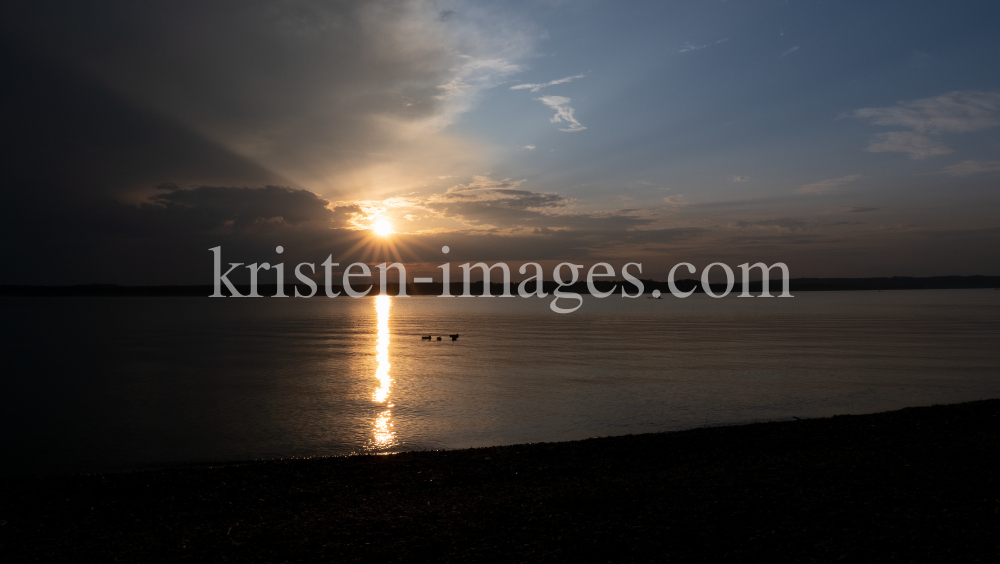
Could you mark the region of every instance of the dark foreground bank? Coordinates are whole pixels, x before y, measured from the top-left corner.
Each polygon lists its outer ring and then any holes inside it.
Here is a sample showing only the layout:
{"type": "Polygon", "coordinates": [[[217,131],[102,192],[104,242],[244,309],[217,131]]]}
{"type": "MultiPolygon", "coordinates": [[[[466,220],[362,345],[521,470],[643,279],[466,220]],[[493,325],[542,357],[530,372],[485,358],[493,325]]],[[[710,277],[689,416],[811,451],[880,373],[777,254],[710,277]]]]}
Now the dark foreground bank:
{"type": "Polygon", "coordinates": [[[653,562],[741,561],[746,562],[997,562],[1000,558],[1000,399],[955,405],[914,408],[893,412],[557,443],[379,456],[261,462],[116,474],[7,479],[0,488],[0,561],[207,562],[653,562]]]}

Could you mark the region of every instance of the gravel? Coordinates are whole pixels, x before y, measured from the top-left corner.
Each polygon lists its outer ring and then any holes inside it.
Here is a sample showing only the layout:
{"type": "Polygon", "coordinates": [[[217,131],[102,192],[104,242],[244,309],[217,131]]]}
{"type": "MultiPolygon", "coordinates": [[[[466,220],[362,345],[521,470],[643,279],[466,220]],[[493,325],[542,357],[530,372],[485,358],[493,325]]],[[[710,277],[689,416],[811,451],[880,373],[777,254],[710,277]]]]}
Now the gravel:
{"type": "Polygon", "coordinates": [[[576,441],[386,455],[263,461],[97,475],[64,475],[6,478],[0,484],[0,562],[418,562],[989,562],[1000,562],[1000,416],[1000,399],[952,405],[911,408],[878,414],[799,420],[576,441]]]}

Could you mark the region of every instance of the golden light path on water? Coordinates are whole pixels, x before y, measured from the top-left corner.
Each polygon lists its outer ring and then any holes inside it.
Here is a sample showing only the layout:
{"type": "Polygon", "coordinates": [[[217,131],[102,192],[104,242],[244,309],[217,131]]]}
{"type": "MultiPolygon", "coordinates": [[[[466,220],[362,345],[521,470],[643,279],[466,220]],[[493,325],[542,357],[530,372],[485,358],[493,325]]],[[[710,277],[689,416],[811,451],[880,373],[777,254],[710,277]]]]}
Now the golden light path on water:
{"type": "Polygon", "coordinates": [[[390,447],[395,444],[395,434],[391,417],[391,408],[395,406],[389,401],[392,380],[389,375],[390,368],[389,355],[390,333],[389,322],[391,299],[388,295],[380,295],[375,297],[375,304],[377,316],[377,332],[376,355],[377,366],[375,375],[379,382],[378,388],[373,392],[372,401],[381,404],[385,404],[386,409],[380,412],[376,418],[373,431],[373,446],[380,449],[390,447]]]}

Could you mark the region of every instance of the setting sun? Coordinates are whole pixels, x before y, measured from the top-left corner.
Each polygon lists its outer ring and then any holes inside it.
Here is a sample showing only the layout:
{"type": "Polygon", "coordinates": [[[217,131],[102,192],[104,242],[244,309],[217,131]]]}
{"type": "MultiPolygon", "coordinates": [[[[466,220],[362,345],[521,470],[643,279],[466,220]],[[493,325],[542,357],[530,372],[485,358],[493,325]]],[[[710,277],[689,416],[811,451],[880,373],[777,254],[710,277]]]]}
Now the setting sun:
{"type": "Polygon", "coordinates": [[[372,225],[372,228],[375,233],[381,236],[388,236],[394,232],[391,224],[387,221],[383,219],[376,222],[372,225]]]}

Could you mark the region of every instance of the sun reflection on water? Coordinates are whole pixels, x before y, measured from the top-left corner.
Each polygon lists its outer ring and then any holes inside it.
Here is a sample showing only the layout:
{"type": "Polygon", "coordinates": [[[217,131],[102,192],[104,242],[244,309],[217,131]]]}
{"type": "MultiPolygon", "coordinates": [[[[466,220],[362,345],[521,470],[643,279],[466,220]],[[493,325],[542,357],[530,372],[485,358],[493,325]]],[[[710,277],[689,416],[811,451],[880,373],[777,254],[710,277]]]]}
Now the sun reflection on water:
{"type": "Polygon", "coordinates": [[[377,415],[373,428],[372,449],[382,449],[394,446],[396,443],[391,414],[392,403],[388,403],[392,380],[389,375],[390,368],[389,355],[390,333],[388,320],[390,315],[391,299],[388,295],[380,295],[375,297],[375,304],[377,316],[377,331],[376,354],[377,367],[375,377],[379,380],[379,385],[372,395],[372,401],[381,404],[386,404],[386,408],[377,415]]]}

